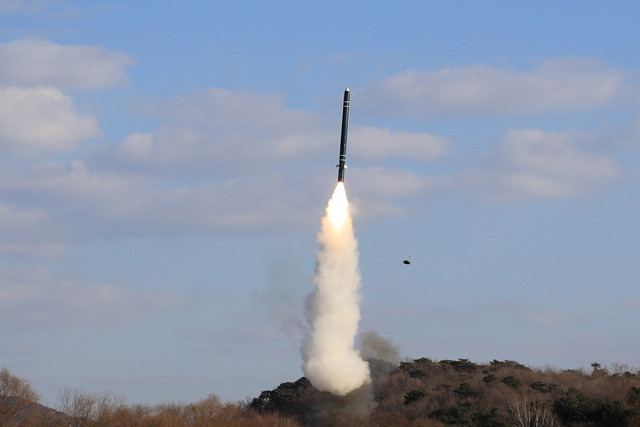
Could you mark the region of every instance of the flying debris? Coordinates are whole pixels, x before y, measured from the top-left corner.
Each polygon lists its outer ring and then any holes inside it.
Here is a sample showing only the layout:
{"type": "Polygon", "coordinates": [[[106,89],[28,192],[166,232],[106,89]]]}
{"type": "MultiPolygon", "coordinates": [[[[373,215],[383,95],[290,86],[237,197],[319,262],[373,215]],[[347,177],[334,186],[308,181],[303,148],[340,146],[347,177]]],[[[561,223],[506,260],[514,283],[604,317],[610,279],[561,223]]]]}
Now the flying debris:
{"type": "Polygon", "coordinates": [[[407,260],[406,258],[403,262],[403,264],[408,265],[412,264],[411,263],[411,256],[409,256],[407,260]]]}
{"type": "Polygon", "coordinates": [[[344,92],[343,104],[342,119],[341,131],[340,150],[339,161],[338,165],[335,165],[339,168],[338,175],[338,182],[344,182],[344,171],[347,166],[345,165],[346,159],[347,135],[348,129],[348,125],[350,102],[350,91],[347,87],[344,92]]]}

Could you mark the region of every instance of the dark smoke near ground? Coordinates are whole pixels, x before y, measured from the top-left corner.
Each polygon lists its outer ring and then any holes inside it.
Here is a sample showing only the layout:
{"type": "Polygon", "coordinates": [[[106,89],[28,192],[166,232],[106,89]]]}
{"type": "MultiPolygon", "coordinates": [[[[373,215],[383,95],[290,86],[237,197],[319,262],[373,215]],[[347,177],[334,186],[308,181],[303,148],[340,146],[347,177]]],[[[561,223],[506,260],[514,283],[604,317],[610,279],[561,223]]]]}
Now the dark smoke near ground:
{"type": "MultiPolygon", "coordinates": [[[[311,414],[304,423],[309,426],[360,425],[363,418],[367,418],[376,406],[373,383],[368,383],[344,396],[338,396],[328,393],[320,394],[311,414]]],[[[361,357],[368,362],[372,380],[388,374],[397,366],[399,358],[399,351],[390,340],[383,338],[376,331],[363,332],[359,337],[361,357]]]]}
{"type": "Polygon", "coordinates": [[[324,392],[320,394],[317,402],[313,407],[311,415],[305,421],[305,425],[316,427],[325,427],[341,425],[357,425],[359,421],[368,416],[370,412],[375,406],[373,387],[372,383],[367,383],[344,396],[337,396],[330,393],[324,392]]]}
{"type": "Polygon", "coordinates": [[[399,350],[391,341],[384,338],[374,331],[371,331],[360,334],[361,352],[361,356],[365,359],[379,359],[391,363],[398,363],[399,359],[399,350]]]}
{"type": "Polygon", "coordinates": [[[368,362],[370,371],[371,379],[374,380],[381,376],[389,374],[393,368],[397,366],[399,361],[399,350],[391,341],[382,337],[375,331],[363,332],[359,337],[360,343],[360,351],[362,358],[368,362]]]}

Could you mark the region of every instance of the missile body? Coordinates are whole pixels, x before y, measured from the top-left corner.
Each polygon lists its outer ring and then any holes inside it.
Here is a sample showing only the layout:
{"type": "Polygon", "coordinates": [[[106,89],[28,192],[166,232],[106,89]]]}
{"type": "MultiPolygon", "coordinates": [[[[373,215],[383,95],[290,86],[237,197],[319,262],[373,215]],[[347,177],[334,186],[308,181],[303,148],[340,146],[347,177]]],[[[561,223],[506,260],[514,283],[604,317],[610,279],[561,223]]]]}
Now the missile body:
{"type": "Polygon", "coordinates": [[[345,163],[346,161],[347,136],[348,130],[348,125],[350,102],[350,93],[349,88],[346,88],[344,92],[342,119],[341,132],[340,149],[339,162],[336,166],[339,168],[338,173],[338,182],[344,182],[344,171],[346,167],[345,163]]]}

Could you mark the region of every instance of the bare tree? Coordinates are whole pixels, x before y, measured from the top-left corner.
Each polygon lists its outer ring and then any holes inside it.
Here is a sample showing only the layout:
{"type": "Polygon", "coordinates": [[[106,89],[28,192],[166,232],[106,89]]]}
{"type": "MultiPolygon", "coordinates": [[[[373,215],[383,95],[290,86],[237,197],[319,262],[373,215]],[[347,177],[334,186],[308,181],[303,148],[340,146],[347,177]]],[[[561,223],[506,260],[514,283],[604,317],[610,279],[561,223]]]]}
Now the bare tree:
{"type": "Polygon", "coordinates": [[[560,424],[548,404],[537,399],[530,400],[523,394],[521,399],[515,396],[509,402],[509,412],[513,417],[518,427],[558,427],[560,424]]]}
{"type": "Polygon", "coordinates": [[[69,425],[75,427],[84,427],[88,426],[90,422],[96,419],[99,407],[99,400],[97,394],[87,393],[83,393],[78,390],[65,387],[59,390],[59,397],[60,403],[59,410],[65,413],[69,418],[69,425]]]}
{"type": "MultiPolygon", "coordinates": [[[[107,427],[117,425],[119,424],[118,418],[120,414],[126,412],[127,407],[125,398],[122,396],[114,396],[107,392],[105,392],[97,396],[97,406],[95,423],[96,427],[107,427]]],[[[121,425],[127,425],[121,423],[121,425]]]]}
{"type": "Polygon", "coordinates": [[[38,400],[38,396],[36,392],[32,390],[30,385],[27,381],[10,374],[7,368],[3,367],[0,371],[0,426],[10,426],[17,425],[17,416],[30,407],[36,404],[38,400]]]}

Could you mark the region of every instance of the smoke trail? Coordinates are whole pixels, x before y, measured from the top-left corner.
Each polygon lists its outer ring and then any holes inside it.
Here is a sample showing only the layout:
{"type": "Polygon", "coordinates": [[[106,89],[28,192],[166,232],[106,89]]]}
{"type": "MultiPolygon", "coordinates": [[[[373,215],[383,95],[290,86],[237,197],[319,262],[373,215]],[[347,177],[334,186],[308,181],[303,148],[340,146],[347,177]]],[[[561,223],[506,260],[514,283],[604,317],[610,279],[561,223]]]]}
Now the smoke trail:
{"type": "Polygon", "coordinates": [[[318,238],[321,247],[317,255],[317,263],[313,282],[316,287],[315,292],[308,297],[306,316],[312,331],[306,338],[302,350],[304,362],[303,371],[315,388],[343,397],[350,392],[370,382],[369,367],[354,347],[360,314],[360,296],[361,278],[358,269],[358,257],[357,242],[354,235],[345,188],[343,182],[339,181],[329,202],[318,238]]]}

